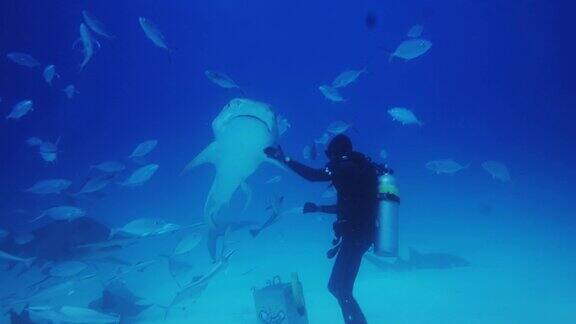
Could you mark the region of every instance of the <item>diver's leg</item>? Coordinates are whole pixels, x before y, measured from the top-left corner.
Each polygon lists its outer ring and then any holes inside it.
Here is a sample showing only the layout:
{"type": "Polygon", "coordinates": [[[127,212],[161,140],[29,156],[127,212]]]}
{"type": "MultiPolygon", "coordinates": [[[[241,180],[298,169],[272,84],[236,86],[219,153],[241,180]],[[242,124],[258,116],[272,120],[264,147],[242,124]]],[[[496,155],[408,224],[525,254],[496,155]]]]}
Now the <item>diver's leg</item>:
{"type": "Polygon", "coordinates": [[[365,318],[357,302],[353,296],[354,283],[359,270],[363,255],[367,249],[367,245],[356,240],[348,240],[344,239],[333,268],[329,283],[329,290],[336,298],[341,308],[345,323],[348,324],[363,324],[367,323],[365,318]]]}

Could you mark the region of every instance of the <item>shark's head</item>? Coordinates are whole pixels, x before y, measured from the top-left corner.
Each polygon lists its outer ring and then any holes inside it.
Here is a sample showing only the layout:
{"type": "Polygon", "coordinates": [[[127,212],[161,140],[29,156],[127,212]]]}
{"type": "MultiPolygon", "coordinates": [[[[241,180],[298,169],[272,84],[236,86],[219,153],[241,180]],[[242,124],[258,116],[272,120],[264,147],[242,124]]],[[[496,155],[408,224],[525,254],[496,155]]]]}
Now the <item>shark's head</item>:
{"type": "Polygon", "coordinates": [[[272,138],[278,138],[278,127],[276,115],[268,104],[259,102],[244,98],[237,98],[230,101],[224,108],[215,120],[213,121],[212,126],[216,139],[230,123],[238,119],[250,119],[255,120],[263,124],[268,130],[272,138]]]}

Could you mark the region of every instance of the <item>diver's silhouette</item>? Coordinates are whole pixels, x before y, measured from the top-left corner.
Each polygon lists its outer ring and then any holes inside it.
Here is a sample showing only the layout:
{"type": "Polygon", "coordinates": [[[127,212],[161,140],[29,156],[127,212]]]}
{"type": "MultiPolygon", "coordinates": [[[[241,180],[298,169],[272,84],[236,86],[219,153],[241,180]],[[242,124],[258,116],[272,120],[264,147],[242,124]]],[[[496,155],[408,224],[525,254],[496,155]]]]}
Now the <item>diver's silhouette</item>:
{"type": "Polygon", "coordinates": [[[337,192],[337,204],[330,206],[319,206],[313,203],[305,203],[303,213],[324,212],[338,215],[333,225],[335,235],[334,246],[328,253],[329,259],[337,255],[329,282],[329,289],[339,302],[345,323],[350,324],[362,324],[367,322],[357,302],[353,296],[354,283],[364,254],[374,242],[376,216],[378,212],[378,177],[381,167],[373,163],[366,157],[360,153],[353,151],[352,143],[348,137],[342,134],[334,137],[328,146],[326,152],[329,162],[324,169],[314,169],[304,165],[285,156],[280,147],[269,147],[264,151],[268,156],[285,164],[296,173],[310,181],[331,182],[337,192]]]}

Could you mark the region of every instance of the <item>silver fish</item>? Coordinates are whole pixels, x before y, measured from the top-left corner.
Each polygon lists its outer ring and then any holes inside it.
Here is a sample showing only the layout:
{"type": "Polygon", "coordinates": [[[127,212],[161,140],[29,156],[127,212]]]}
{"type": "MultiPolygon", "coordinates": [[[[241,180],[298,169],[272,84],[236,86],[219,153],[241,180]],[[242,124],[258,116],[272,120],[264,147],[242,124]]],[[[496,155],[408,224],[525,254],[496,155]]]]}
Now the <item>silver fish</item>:
{"type": "Polygon", "coordinates": [[[114,38],[114,36],[107,32],[107,31],[104,25],[98,20],[89,12],[85,10],[82,11],[83,19],[84,21],[89,28],[95,33],[101,36],[103,36],[109,38],[114,38]]]}
{"type": "Polygon", "coordinates": [[[43,180],[38,182],[31,187],[25,190],[26,192],[31,193],[42,195],[51,194],[59,194],[69,188],[72,183],[71,181],[64,179],[51,179],[47,180],[43,180]]]}
{"type": "Polygon", "coordinates": [[[86,211],[78,207],[62,205],[63,206],[58,206],[50,208],[41,213],[39,216],[29,222],[34,222],[42,218],[47,217],[56,220],[65,220],[69,221],[86,216],[86,211]]]}
{"type": "Polygon", "coordinates": [[[111,238],[115,236],[119,233],[135,237],[145,237],[157,235],[166,229],[167,222],[161,219],[153,218],[141,218],[132,221],[126,224],[120,228],[114,229],[111,234],[111,238]]]}
{"type": "Polygon", "coordinates": [[[487,172],[495,179],[499,180],[503,182],[508,183],[512,181],[508,167],[504,164],[500,162],[494,161],[487,161],[483,163],[482,164],[483,169],[487,172]]]}
{"type": "Polygon", "coordinates": [[[156,46],[170,51],[170,49],[167,45],[164,36],[160,30],[156,26],[156,25],[146,18],[142,17],[139,17],[139,22],[141,27],[145,34],[156,46]]]}
{"type": "Polygon", "coordinates": [[[88,178],[86,182],[82,186],[80,190],[75,194],[79,195],[84,194],[89,194],[101,191],[109,185],[112,181],[115,176],[114,174],[103,174],[92,177],[88,178]]]}
{"type": "Polygon", "coordinates": [[[211,81],[219,86],[223,88],[229,89],[234,88],[239,88],[239,86],[227,75],[223,73],[215,71],[207,70],[205,73],[206,77],[211,81]]]}
{"type": "Polygon", "coordinates": [[[359,76],[366,72],[366,68],[361,70],[347,70],[343,72],[336,77],[332,83],[332,87],[335,88],[340,88],[345,87],[354,82],[358,79],[359,76]]]}
{"type": "Polygon", "coordinates": [[[282,176],[276,176],[272,178],[265,182],[267,184],[272,184],[280,182],[282,180],[282,176]]]}
{"type": "Polygon", "coordinates": [[[80,26],[80,41],[83,47],[83,54],[84,58],[80,65],[80,71],[82,71],[91,59],[93,57],[95,49],[94,46],[100,48],[100,44],[93,38],[87,26],[83,22],[80,26]]]}
{"type": "Polygon", "coordinates": [[[330,134],[326,133],[325,132],[322,136],[315,140],[314,142],[319,145],[326,145],[330,139],[330,134]]]}
{"type": "Polygon", "coordinates": [[[37,67],[41,65],[36,59],[29,54],[25,53],[17,52],[11,52],[6,55],[6,57],[15,63],[26,67],[33,68],[37,67]]]}
{"type": "Polygon", "coordinates": [[[151,179],[151,177],[155,174],[159,167],[159,165],[155,164],[150,164],[142,167],[134,171],[124,182],[120,183],[120,185],[129,187],[133,187],[142,185],[151,179]]]}
{"type": "Polygon", "coordinates": [[[345,100],[340,93],[337,88],[332,87],[327,85],[323,85],[318,88],[324,96],[327,99],[334,102],[341,102],[345,100]]]}
{"type": "Polygon", "coordinates": [[[118,173],[124,170],[125,169],[125,165],[119,162],[113,161],[106,161],[108,162],[103,162],[99,164],[90,167],[104,173],[118,173]]]}
{"type": "Polygon", "coordinates": [[[413,124],[417,125],[422,126],[422,124],[418,119],[414,113],[408,109],[403,107],[394,107],[388,110],[388,114],[392,117],[392,119],[401,123],[404,125],[409,125],[413,124]]]}
{"type": "Polygon", "coordinates": [[[69,98],[67,99],[71,99],[76,95],[80,93],[78,92],[73,84],[69,84],[71,85],[66,86],[63,90],[66,95],[69,98]]]}
{"type": "Polygon", "coordinates": [[[54,65],[47,65],[43,72],[43,76],[46,82],[51,86],[54,78],[60,78],[60,76],[56,71],[56,69],[54,65]]]}
{"type": "Polygon", "coordinates": [[[43,142],[40,138],[36,137],[31,137],[27,139],[26,142],[29,146],[40,146],[43,142]]]}
{"type": "Polygon", "coordinates": [[[431,42],[425,39],[419,38],[412,38],[402,42],[390,56],[389,61],[391,62],[395,56],[406,60],[410,60],[421,56],[428,52],[432,46],[431,42]]]}
{"type": "Polygon", "coordinates": [[[423,25],[421,24],[416,24],[411,27],[407,33],[407,37],[414,38],[419,38],[421,35],[423,31],[423,25]]]}
{"type": "Polygon", "coordinates": [[[33,105],[33,101],[31,100],[24,100],[17,103],[17,104],[13,106],[12,110],[9,115],[7,115],[6,119],[19,119],[24,116],[33,111],[34,110],[33,105]]]}
{"type": "Polygon", "coordinates": [[[148,140],[137,145],[137,146],[129,157],[130,158],[141,158],[147,155],[152,152],[155,148],[157,146],[158,142],[157,140],[148,140]]]}
{"type": "Polygon", "coordinates": [[[453,174],[458,172],[467,167],[463,166],[457,162],[451,159],[441,159],[437,160],[430,161],[426,163],[426,168],[437,174],[445,173],[446,174],[453,174]]]}
{"type": "Polygon", "coordinates": [[[173,253],[174,255],[178,255],[185,254],[191,251],[198,246],[202,239],[202,237],[199,233],[195,232],[181,239],[180,241],[175,248],[173,253]]]}
{"type": "Polygon", "coordinates": [[[353,126],[343,121],[337,121],[332,123],[328,126],[327,131],[328,132],[334,135],[336,135],[344,133],[350,129],[353,126]]]}

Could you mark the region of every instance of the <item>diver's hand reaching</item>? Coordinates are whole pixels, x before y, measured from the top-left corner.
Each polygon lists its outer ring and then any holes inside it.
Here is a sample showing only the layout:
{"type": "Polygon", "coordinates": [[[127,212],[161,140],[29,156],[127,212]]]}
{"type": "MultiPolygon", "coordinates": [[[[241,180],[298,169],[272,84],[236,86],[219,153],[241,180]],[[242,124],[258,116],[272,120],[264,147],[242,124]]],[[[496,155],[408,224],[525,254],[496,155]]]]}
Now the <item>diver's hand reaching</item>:
{"type": "Polygon", "coordinates": [[[269,158],[283,162],[285,158],[285,156],[281,147],[279,146],[275,147],[271,146],[264,149],[264,152],[269,158]]]}
{"type": "Polygon", "coordinates": [[[309,213],[315,213],[319,211],[319,206],[315,204],[310,202],[306,202],[303,207],[303,212],[304,214],[309,213]]]}

